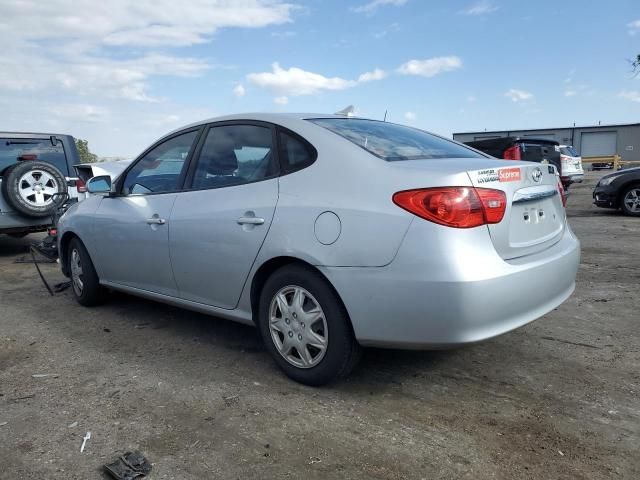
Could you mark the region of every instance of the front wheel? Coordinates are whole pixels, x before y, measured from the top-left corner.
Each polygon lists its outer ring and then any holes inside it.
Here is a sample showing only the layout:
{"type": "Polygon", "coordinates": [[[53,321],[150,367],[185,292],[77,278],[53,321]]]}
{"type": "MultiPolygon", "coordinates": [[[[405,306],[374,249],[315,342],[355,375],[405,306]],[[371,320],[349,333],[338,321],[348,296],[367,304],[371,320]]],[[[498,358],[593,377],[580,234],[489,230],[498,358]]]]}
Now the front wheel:
{"type": "Polygon", "coordinates": [[[298,382],[314,386],[322,385],[347,375],[356,364],[361,355],[361,348],[355,339],[347,313],[342,303],[325,278],[312,269],[298,265],[290,265],[274,272],[265,284],[260,297],[258,321],[261,334],[268,349],[277,364],[289,377],[298,382]]]}
{"type": "Polygon", "coordinates": [[[633,185],[625,190],[622,195],[621,207],[623,212],[627,215],[634,216],[640,216],[640,185],[633,185]]]}
{"type": "Polygon", "coordinates": [[[95,269],[88,252],[83,244],[77,237],[70,241],[67,254],[68,270],[66,270],[70,273],[72,290],[75,298],[82,306],[94,306],[103,302],[106,297],[106,289],[100,285],[98,276],[95,269]]]}

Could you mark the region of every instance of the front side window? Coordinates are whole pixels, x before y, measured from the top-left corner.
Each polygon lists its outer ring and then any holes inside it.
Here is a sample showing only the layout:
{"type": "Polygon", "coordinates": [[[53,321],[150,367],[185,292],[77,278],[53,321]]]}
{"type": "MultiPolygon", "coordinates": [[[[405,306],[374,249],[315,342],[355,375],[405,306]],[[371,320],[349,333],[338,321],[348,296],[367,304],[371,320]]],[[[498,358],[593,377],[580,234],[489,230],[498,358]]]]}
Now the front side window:
{"type": "Polygon", "coordinates": [[[272,130],[266,127],[251,125],[227,125],[210,128],[198,159],[192,185],[194,189],[216,188],[249,183],[272,177],[278,173],[277,161],[273,152],[272,130]]]}
{"type": "Polygon", "coordinates": [[[578,153],[573,146],[568,146],[566,147],[560,147],[560,153],[564,155],[569,156],[576,157],[580,155],[578,153]]]}
{"type": "Polygon", "coordinates": [[[31,160],[47,162],[58,168],[65,176],[69,174],[64,148],[61,141],[57,140],[56,145],[52,144],[51,140],[47,139],[29,139],[7,138],[0,138],[0,173],[9,167],[20,161],[26,161],[31,160]]]}
{"type": "Polygon", "coordinates": [[[187,158],[198,133],[196,130],[176,136],[160,144],[143,156],[127,174],[123,186],[123,194],[139,194],[164,193],[176,191],[179,187],[178,183],[187,158]]]}
{"type": "Polygon", "coordinates": [[[420,130],[404,126],[380,121],[351,118],[317,118],[310,121],[340,135],[373,154],[387,161],[394,161],[453,158],[487,158],[476,152],[451,141],[420,130]]]}

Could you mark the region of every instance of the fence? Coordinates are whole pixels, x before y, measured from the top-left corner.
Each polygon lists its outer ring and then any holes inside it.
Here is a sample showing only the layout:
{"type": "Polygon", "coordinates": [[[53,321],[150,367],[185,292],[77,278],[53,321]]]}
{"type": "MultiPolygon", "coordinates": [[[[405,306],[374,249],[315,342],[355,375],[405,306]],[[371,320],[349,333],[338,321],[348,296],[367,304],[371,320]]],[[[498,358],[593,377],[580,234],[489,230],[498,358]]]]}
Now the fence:
{"type": "Polygon", "coordinates": [[[582,164],[605,163],[612,163],[614,170],[618,170],[628,165],[640,165],[640,161],[634,161],[622,160],[619,155],[615,155],[611,156],[589,157],[582,157],[582,164]]]}

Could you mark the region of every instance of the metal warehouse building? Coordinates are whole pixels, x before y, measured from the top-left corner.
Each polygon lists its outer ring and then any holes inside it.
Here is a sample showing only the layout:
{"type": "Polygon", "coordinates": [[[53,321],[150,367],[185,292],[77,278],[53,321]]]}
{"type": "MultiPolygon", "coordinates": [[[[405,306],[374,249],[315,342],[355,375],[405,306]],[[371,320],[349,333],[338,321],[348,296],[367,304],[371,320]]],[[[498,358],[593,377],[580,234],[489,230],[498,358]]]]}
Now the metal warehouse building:
{"type": "Polygon", "coordinates": [[[573,145],[583,157],[594,157],[619,155],[623,161],[633,161],[640,160],[640,123],[630,124],[606,125],[542,129],[469,132],[454,133],[453,138],[458,141],[465,142],[491,138],[496,138],[509,136],[538,138],[554,140],[564,145],[573,145]]]}

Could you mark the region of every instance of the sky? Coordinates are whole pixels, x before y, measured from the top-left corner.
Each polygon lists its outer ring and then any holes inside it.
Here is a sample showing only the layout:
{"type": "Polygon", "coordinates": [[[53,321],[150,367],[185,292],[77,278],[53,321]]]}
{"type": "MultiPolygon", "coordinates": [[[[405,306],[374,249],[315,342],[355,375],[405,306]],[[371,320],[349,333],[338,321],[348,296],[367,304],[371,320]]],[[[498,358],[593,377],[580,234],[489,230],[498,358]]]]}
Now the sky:
{"type": "Polygon", "coordinates": [[[640,76],[633,77],[629,60],[640,54],[640,4],[638,0],[526,2],[501,0],[353,0],[99,0],[0,0],[0,130],[66,133],[88,140],[92,151],[103,157],[134,157],[163,134],[192,122],[224,114],[265,111],[333,113],[353,104],[359,116],[381,119],[388,110],[387,119],[446,135],[461,131],[538,128],[615,123],[640,122],[640,76]]]}

